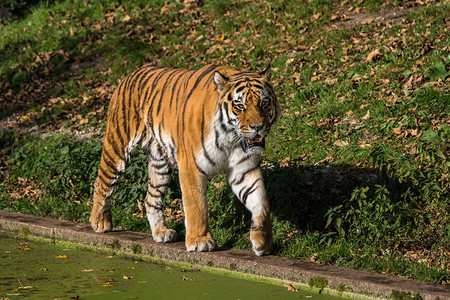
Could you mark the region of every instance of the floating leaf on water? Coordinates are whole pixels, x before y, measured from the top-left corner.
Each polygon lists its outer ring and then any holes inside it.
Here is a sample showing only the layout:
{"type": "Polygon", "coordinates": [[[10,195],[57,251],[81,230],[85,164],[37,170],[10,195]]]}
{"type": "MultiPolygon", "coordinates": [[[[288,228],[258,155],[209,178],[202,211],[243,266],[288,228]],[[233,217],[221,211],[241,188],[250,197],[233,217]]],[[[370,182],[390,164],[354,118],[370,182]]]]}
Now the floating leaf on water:
{"type": "Polygon", "coordinates": [[[126,269],[135,269],[135,267],[126,267],[126,269]]]}
{"type": "Polygon", "coordinates": [[[84,272],[92,272],[95,270],[91,269],[85,269],[80,271],[84,272]]]}
{"type": "Polygon", "coordinates": [[[57,258],[64,259],[68,258],[67,257],[67,255],[65,254],[61,255],[58,255],[57,258]]]}
{"type": "Polygon", "coordinates": [[[135,277],[131,276],[123,275],[123,279],[130,280],[128,279],[132,279],[135,277]]]}
{"type": "Polygon", "coordinates": [[[24,250],[22,251],[31,251],[32,249],[28,247],[26,247],[22,249],[24,250]]]}
{"type": "Polygon", "coordinates": [[[34,288],[31,286],[20,286],[22,287],[18,287],[18,290],[30,289],[34,288]]]}
{"type": "Polygon", "coordinates": [[[42,271],[48,271],[48,269],[46,268],[41,268],[42,271]]]}

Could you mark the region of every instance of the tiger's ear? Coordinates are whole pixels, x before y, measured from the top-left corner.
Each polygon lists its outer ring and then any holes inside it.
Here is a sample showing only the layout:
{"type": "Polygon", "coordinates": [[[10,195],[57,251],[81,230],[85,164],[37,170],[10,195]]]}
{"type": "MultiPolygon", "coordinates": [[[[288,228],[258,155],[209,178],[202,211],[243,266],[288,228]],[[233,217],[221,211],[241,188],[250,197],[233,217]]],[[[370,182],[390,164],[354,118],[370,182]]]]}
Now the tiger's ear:
{"type": "Polygon", "coordinates": [[[264,77],[269,80],[270,80],[271,74],[271,64],[269,63],[263,70],[258,73],[260,75],[264,77]]]}
{"type": "Polygon", "coordinates": [[[216,84],[219,91],[222,91],[224,87],[227,83],[229,79],[229,78],[221,74],[220,72],[216,71],[214,74],[214,81],[216,84]]]}

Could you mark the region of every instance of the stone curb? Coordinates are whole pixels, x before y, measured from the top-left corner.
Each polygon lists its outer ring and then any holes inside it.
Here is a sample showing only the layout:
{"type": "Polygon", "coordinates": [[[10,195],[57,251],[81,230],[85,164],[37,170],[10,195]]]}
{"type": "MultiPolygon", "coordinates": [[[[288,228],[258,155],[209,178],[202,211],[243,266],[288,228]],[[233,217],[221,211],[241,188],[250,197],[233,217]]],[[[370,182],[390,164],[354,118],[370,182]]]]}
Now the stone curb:
{"type": "Polygon", "coordinates": [[[0,210],[0,231],[16,233],[23,233],[57,240],[73,242],[96,247],[118,248],[122,251],[132,253],[139,249],[142,254],[157,258],[180,262],[189,263],[236,271],[294,282],[307,284],[312,277],[324,277],[328,282],[327,288],[336,289],[340,286],[350,287],[354,293],[364,296],[382,298],[389,298],[393,290],[407,292],[417,293],[425,300],[450,299],[450,287],[446,286],[429,284],[412,280],[328,265],[315,263],[299,259],[291,259],[269,255],[261,257],[257,257],[251,252],[241,250],[221,248],[216,251],[205,253],[190,253],[186,251],[183,242],[165,243],[155,243],[150,234],[119,230],[104,234],[95,233],[89,225],[85,224],[39,217],[4,211],[0,210]]]}

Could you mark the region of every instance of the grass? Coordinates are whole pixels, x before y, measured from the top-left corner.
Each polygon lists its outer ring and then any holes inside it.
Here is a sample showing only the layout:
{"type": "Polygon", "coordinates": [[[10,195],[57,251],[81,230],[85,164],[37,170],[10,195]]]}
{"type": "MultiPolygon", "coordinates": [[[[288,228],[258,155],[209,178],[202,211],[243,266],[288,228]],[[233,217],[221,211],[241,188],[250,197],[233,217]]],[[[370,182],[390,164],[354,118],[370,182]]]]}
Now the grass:
{"type": "MultiPolygon", "coordinates": [[[[210,63],[222,64],[260,70],[271,60],[274,86],[283,110],[282,118],[272,131],[263,159],[263,170],[271,204],[274,227],[273,254],[398,275],[441,284],[449,283],[450,212],[448,142],[450,135],[449,110],[450,42],[448,38],[450,4],[437,2],[424,6],[418,5],[400,19],[354,21],[353,17],[361,14],[376,15],[384,9],[399,10],[402,3],[374,1],[345,2],[342,7],[328,1],[252,1],[208,1],[203,4],[157,1],[135,1],[67,0],[33,6],[26,15],[16,17],[0,26],[0,93],[4,96],[1,101],[0,124],[0,208],[56,218],[88,222],[92,191],[101,151],[101,139],[105,126],[107,104],[118,82],[129,72],[146,63],[194,68],[210,63]]],[[[219,245],[249,249],[248,230],[251,216],[233,195],[223,175],[211,179],[208,191],[211,229],[219,245]]],[[[119,185],[113,199],[114,225],[145,232],[151,231],[138,203],[145,197],[147,169],[143,153],[138,153],[119,185]]],[[[166,199],[169,226],[185,237],[180,201],[181,193],[175,176],[166,199]]]]}

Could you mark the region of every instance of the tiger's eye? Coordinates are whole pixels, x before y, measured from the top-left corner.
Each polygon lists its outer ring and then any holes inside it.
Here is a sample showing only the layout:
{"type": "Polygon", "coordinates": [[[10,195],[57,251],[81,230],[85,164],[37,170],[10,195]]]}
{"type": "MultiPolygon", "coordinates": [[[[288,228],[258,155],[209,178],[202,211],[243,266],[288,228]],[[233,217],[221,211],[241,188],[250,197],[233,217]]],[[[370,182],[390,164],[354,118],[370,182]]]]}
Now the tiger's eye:
{"type": "Polygon", "coordinates": [[[237,104],[235,107],[239,110],[243,111],[245,108],[246,107],[242,104],[237,104]]]}

